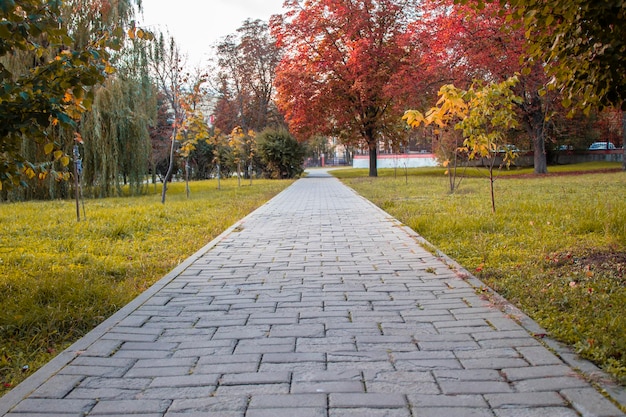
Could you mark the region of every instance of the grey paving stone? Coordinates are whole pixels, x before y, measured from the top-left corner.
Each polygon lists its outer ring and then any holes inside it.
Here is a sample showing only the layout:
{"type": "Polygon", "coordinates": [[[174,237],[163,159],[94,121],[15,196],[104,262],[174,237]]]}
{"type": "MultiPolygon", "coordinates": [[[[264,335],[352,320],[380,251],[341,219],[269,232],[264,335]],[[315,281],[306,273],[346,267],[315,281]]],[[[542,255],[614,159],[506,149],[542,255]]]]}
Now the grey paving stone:
{"type": "Polygon", "coordinates": [[[494,410],[495,417],[544,417],[548,416],[553,417],[578,417],[579,415],[577,412],[569,408],[559,407],[539,407],[537,408],[524,408],[502,409],[494,410]]]}
{"type": "Polygon", "coordinates": [[[512,392],[512,389],[508,383],[499,381],[482,381],[479,383],[469,383],[466,381],[440,381],[439,383],[443,393],[448,395],[471,394],[507,393],[512,392]]]}
{"type": "Polygon", "coordinates": [[[262,359],[262,363],[286,363],[309,362],[326,362],[326,354],[322,353],[307,353],[297,352],[295,353],[268,353],[264,354],[262,359]]]}
{"type": "Polygon", "coordinates": [[[225,375],[219,380],[220,386],[231,385],[247,385],[270,384],[290,383],[291,379],[291,374],[288,372],[257,372],[253,373],[246,373],[225,375]]]}
{"type": "Polygon", "coordinates": [[[96,398],[100,400],[130,400],[135,398],[139,395],[142,395],[143,390],[137,389],[102,388],[76,388],[63,398],[68,399],[84,399],[88,400],[96,398]]]}
{"type": "Polygon", "coordinates": [[[529,379],[523,380],[513,383],[516,390],[520,392],[529,392],[552,391],[558,391],[571,388],[585,388],[589,387],[589,384],[581,378],[573,377],[555,377],[551,378],[547,378],[529,379]]]}
{"type": "Polygon", "coordinates": [[[336,371],[326,371],[306,370],[298,369],[292,373],[292,381],[297,382],[315,382],[338,381],[361,381],[362,375],[360,371],[353,369],[335,372],[336,371]]]}
{"type": "Polygon", "coordinates": [[[330,407],[345,408],[404,408],[407,404],[406,398],[404,395],[384,393],[383,394],[371,393],[331,393],[329,396],[329,403],[330,407]]]}
{"type": "Polygon", "coordinates": [[[619,416],[625,416],[622,412],[593,388],[585,388],[581,389],[566,389],[561,391],[561,393],[574,407],[578,411],[584,416],[608,417],[619,416]]]}
{"type": "Polygon", "coordinates": [[[138,400],[125,400],[99,401],[90,413],[90,415],[116,415],[121,416],[127,414],[165,413],[165,412],[172,402],[165,400],[147,400],[142,399],[138,400]]]}
{"type": "Polygon", "coordinates": [[[117,368],[113,366],[82,366],[70,365],[60,370],[59,375],[70,375],[89,376],[117,378],[121,377],[125,375],[128,368],[117,368]]]}
{"type": "MultiPolygon", "coordinates": [[[[249,409],[260,408],[280,409],[281,408],[293,409],[302,408],[322,408],[326,409],[327,405],[327,394],[291,394],[289,395],[276,395],[254,396],[250,399],[249,409]]],[[[297,411],[292,415],[299,415],[297,411]]]]}
{"type": "Polygon", "coordinates": [[[212,363],[205,365],[199,365],[195,367],[193,373],[196,374],[234,374],[252,372],[256,372],[259,367],[258,363],[254,362],[241,362],[239,363],[212,363]]]}
{"type": "Polygon", "coordinates": [[[468,370],[436,370],[432,372],[437,381],[504,381],[504,377],[496,369],[472,369],[468,370]]]}
{"type": "Polygon", "coordinates": [[[150,384],[152,380],[151,378],[111,378],[89,377],[83,380],[79,386],[82,388],[117,388],[127,390],[132,390],[137,389],[141,390],[147,388],[150,384]]]}
{"type": "Polygon", "coordinates": [[[489,405],[485,400],[482,395],[477,394],[473,395],[434,395],[414,394],[413,393],[407,395],[408,402],[419,415],[419,410],[427,409],[446,408],[457,408],[465,410],[469,410],[477,408],[489,409],[489,405]]]}
{"type": "Polygon", "coordinates": [[[519,368],[503,369],[502,371],[509,381],[517,381],[529,379],[552,377],[569,376],[574,377],[578,375],[570,368],[564,365],[555,365],[551,366],[538,366],[519,368]]]}
{"type": "Polygon", "coordinates": [[[558,357],[548,350],[542,346],[537,346],[535,347],[518,347],[517,350],[530,364],[534,366],[551,365],[559,365],[563,363],[558,357]]]}
{"type": "Polygon", "coordinates": [[[370,417],[412,417],[410,411],[405,409],[383,409],[361,408],[355,408],[353,409],[333,409],[329,410],[328,417],[363,417],[365,416],[370,417]]]}
{"type": "Polygon", "coordinates": [[[182,376],[158,377],[152,379],[149,385],[150,388],[165,388],[172,387],[170,388],[183,387],[196,387],[213,386],[217,385],[219,378],[219,374],[187,374],[182,376]]]}
{"type": "Polygon", "coordinates": [[[491,411],[487,409],[471,408],[462,408],[440,407],[435,408],[413,408],[413,417],[494,417],[491,411]]]}
{"type": "Polygon", "coordinates": [[[293,408],[282,408],[250,409],[246,412],[245,417],[292,417],[296,416],[301,417],[327,417],[327,411],[326,407],[312,408],[295,407],[293,408]]]}
{"type": "MultiPolygon", "coordinates": [[[[31,412],[23,413],[14,413],[10,412],[4,415],[7,417],[50,417],[53,415],[49,413],[41,413],[37,412],[29,413],[31,412]]],[[[56,417],[84,417],[85,414],[82,412],[76,412],[72,413],[72,412],[67,413],[63,412],[53,414],[56,417]]]]}
{"type": "Polygon", "coordinates": [[[303,381],[294,381],[291,385],[291,393],[298,394],[332,393],[358,393],[366,391],[364,385],[361,381],[321,381],[317,382],[303,381]]]}
{"type": "Polygon", "coordinates": [[[536,407],[555,406],[557,407],[566,405],[566,403],[562,396],[555,392],[535,392],[531,393],[516,393],[494,394],[487,394],[484,396],[492,408],[521,408],[536,407]]]}
{"type": "Polygon", "coordinates": [[[45,410],[45,412],[53,414],[58,413],[88,413],[96,403],[96,399],[83,400],[85,399],[25,399],[12,409],[12,413],[40,413],[45,410]]]}
{"type": "Polygon", "coordinates": [[[201,415],[208,415],[208,413],[216,413],[239,412],[244,413],[248,404],[248,397],[244,395],[239,396],[221,397],[208,397],[196,399],[175,399],[170,406],[167,413],[185,413],[185,415],[192,415],[195,413],[204,413],[201,415]]]}
{"type": "Polygon", "coordinates": [[[482,359],[460,359],[462,366],[467,369],[499,369],[526,368],[530,365],[524,360],[519,358],[484,358],[482,359]]]}
{"type": "Polygon", "coordinates": [[[63,398],[86,378],[82,375],[55,375],[47,381],[32,394],[30,398],[63,398]]]}
{"type": "Polygon", "coordinates": [[[173,387],[153,388],[149,388],[143,391],[138,397],[145,399],[170,400],[178,399],[205,398],[214,394],[217,388],[216,386],[196,386],[194,387],[173,387]]]}
{"type": "Polygon", "coordinates": [[[290,390],[289,384],[263,384],[259,385],[238,385],[218,386],[216,393],[216,397],[231,396],[238,396],[243,395],[248,396],[261,395],[265,395],[288,394],[290,390]]]}
{"type": "Polygon", "coordinates": [[[181,376],[189,374],[191,371],[191,366],[172,366],[170,367],[135,367],[131,368],[128,372],[124,374],[124,377],[131,378],[157,377],[176,376],[181,376]]]}

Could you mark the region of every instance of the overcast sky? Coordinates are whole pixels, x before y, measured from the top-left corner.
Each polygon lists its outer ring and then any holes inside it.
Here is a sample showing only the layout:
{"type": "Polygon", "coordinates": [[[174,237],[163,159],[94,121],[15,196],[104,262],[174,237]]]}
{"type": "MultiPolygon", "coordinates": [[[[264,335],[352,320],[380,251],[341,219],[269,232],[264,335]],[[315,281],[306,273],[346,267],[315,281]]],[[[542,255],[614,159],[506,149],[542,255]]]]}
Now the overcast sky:
{"type": "Polygon", "coordinates": [[[188,56],[188,64],[195,66],[207,60],[211,50],[211,46],[221,38],[236,31],[247,18],[268,21],[271,15],[282,13],[282,5],[284,0],[143,0],[143,18],[138,17],[139,24],[152,30],[159,29],[164,32],[169,31],[173,36],[180,48],[181,52],[188,56]]]}

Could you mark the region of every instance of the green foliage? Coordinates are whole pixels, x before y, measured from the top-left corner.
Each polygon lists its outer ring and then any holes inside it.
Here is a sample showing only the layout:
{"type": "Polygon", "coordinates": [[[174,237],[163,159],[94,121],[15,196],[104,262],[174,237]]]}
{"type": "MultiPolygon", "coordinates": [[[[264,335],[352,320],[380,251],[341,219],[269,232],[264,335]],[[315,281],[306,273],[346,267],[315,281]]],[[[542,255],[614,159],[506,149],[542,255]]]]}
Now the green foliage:
{"type": "Polygon", "coordinates": [[[18,186],[23,175],[28,178],[49,172],[49,166],[28,161],[21,153],[22,141],[37,141],[44,148],[49,160],[59,160],[66,155],[53,153],[53,141],[47,137],[47,128],[58,125],[73,128],[78,117],[91,105],[93,94],[89,88],[103,81],[114,70],[109,63],[109,51],[120,47],[118,39],[124,35],[121,29],[114,32],[104,30],[95,35],[81,48],[75,48],[73,39],[61,19],[61,2],[55,1],[24,0],[19,2],[5,1],[0,8],[0,186],[18,186]],[[30,66],[16,65],[15,60],[20,57],[31,61],[30,66]]]}
{"type": "Polygon", "coordinates": [[[594,107],[626,106],[626,77],[623,72],[626,65],[626,0],[610,1],[562,0],[550,1],[548,5],[544,0],[459,0],[460,3],[474,3],[480,8],[486,2],[498,1],[502,6],[513,9],[513,17],[522,20],[526,32],[527,43],[526,54],[531,66],[534,62],[546,65],[546,72],[552,77],[551,86],[561,90],[565,96],[563,104],[567,107],[573,104],[588,112],[594,107]]]}
{"type": "Polygon", "coordinates": [[[258,153],[264,165],[263,170],[270,178],[293,178],[299,175],[303,172],[303,164],[306,151],[305,147],[301,144],[286,130],[282,129],[278,130],[266,129],[258,135],[257,144],[258,153]]]}
{"type": "Polygon", "coordinates": [[[217,192],[215,181],[190,183],[192,193],[189,199],[185,198],[184,183],[170,184],[170,203],[166,206],[161,205],[157,189],[154,194],[140,197],[91,200],[86,202],[87,221],[76,223],[72,215],[72,203],[61,201],[0,204],[0,222],[3,226],[3,235],[0,247],[0,395],[29,375],[59,352],[131,300],[178,264],[203,246],[236,221],[286,187],[291,182],[258,180],[253,187],[238,187],[235,180],[222,180],[222,190],[217,192]]]}
{"type": "MultiPolygon", "coordinates": [[[[486,195],[478,179],[468,178],[460,191],[453,195],[443,192],[446,181],[440,170],[409,178],[409,184],[392,178],[392,169],[387,176],[374,181],[366,177],[366,169],[353,177],[352,170],[338,170],[337,175],[352,178],[343,180],[363,195],[418,232],[436,247],[454,259],[528,314],[558,339],[571,345],[583,356],[593,361],[626,384],[626,315],[623,310],[626,300],[626,261],[623,255],[626,251],[626,202],[623,189],[626,179],[623,173],[614,173],[502,179],[498,191],[501,208],[495,216],[484,202],[486,195]]],[[[581,167],[595,169],[595,165],[581,167]]]]}

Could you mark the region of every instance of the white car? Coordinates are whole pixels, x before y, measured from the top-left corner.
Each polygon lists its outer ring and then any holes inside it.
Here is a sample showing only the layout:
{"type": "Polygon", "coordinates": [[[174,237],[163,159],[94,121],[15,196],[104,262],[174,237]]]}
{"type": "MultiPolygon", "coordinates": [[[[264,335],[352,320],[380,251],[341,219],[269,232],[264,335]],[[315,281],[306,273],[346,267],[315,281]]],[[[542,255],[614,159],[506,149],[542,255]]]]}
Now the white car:
{"type": "Polygon", "coordinates": [[[587,149],[592,150],[612,150],[616,149],[615,145],[613,143],[609,142],[595,142],[587,149]]]}

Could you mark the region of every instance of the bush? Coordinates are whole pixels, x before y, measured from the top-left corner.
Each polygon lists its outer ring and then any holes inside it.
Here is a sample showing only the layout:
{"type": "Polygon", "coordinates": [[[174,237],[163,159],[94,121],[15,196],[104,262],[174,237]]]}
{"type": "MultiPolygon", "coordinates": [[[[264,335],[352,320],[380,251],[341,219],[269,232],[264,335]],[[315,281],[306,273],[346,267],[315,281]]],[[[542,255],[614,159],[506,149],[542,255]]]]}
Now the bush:
{"type": "Polygon", "coordinates": [[[264,174],[271,178],[277,178],[282,179],[298,177],[302,173],[305,154],[305,147],[301,144],[285,129],[267,129],[259,134],[257,141],[257,147],[259,155],[263,164],[263,170],[264,174]]]}

